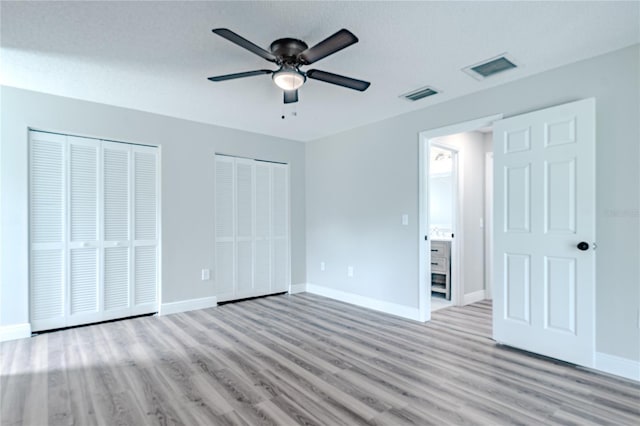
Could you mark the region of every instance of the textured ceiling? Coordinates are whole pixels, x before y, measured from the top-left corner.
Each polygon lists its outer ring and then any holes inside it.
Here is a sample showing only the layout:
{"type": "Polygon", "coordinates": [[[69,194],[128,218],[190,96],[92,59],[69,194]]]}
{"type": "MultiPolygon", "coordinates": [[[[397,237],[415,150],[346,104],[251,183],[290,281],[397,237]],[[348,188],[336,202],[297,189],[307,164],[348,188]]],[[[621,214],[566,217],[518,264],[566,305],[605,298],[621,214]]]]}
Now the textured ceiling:
{"type": "Polygon", "coordinates": [[[303,141],[308,141],[417,109],[640,42],[640,2],[484,2],[193,2],[114,2],[0,2],[1,84],[130,108],[303,141]],[[208,76],[273,67],[270,63],[211,33],[212,28],[227,27],[266,49],[275,38],[295,37],[313,45],[342,28],[350,29],[361,41],[312,65],[316,68],[372,82],[370,89],[362,93],[310,79],[300,90],[300,102],[284,107],[281,93],[267,75],[219,83],[208,82],[208,76]],[[522,67],[478,82],[460,69],[508,51],[522,67]],[[440,89],[443,93],[414,103],[398,98],[400,94],[427,85],[440,89]]]}

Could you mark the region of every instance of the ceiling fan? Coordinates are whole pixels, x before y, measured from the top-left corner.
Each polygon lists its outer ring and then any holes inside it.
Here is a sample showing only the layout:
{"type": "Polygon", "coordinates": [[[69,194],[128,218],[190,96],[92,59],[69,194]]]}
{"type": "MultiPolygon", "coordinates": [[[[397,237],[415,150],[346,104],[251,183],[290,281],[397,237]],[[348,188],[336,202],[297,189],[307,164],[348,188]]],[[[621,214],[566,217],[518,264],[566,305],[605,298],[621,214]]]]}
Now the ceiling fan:
{"type": "Polygon", "coordinates": [[[277,70],[264,69],[210,77],[208,79],[215,82],[267,74],[272,74],[272,78],[275,84],[284,91],[284,104],[298,102],[298,90],[305,82],[307,78],[318,80],[356,90],[363,91],[370,86],[369,82],[315,69],[304,71],[300,70],[300,67],[312,64],[353,44],[358,43],[358,38],[348,30],[342,29],[314,46],[310,48],[304,41],[291,38],[284,38],[276,40],[270,45],[270,52],[264,49],[226,28],[219,28],[211,30],[216,34],[279,66],[277,70]]]}

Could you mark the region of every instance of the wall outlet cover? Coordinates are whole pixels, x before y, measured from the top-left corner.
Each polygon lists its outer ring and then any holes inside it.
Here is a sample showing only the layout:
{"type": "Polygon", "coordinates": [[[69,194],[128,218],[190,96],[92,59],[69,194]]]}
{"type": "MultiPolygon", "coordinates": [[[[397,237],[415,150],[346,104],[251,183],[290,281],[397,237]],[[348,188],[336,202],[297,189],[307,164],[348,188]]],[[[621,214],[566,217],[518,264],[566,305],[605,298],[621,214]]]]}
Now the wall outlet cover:
{"type": "Polygon", "coordinates": [[[203,281],[211,279],[210,278],[210,269],[202,269],[201,276],[201,278],[203,281]]]}
{"type": "Polygon", "coordinates": [[[354,270],[353,266],[348,266],[347,272],[347,276],[349,277],[353,277],[354,275],[354,270]]]}

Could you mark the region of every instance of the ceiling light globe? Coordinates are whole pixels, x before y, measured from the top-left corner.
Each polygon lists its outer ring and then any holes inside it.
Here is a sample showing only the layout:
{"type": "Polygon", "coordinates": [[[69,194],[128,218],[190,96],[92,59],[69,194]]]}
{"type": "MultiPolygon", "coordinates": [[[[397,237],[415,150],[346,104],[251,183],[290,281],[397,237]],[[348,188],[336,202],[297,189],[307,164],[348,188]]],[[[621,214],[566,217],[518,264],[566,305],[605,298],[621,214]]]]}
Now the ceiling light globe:
{"type": "Polygon", "coordinates": [[[284,90],[289,91],[295,90],[302,86],[305,80],[304,75],[298,71],[294,70],[285,69],[275,72],[273,75],[273,80],[275,84],[279,87],[284,90]]]}

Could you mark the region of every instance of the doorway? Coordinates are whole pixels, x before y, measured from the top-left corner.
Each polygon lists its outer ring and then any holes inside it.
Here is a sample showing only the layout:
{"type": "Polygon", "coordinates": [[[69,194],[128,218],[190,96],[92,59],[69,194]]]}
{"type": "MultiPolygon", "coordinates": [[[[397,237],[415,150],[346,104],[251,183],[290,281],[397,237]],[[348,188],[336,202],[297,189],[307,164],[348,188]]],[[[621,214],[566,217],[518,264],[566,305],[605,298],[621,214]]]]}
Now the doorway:
{"type": "MultiPolygon", "coordinates": [[[[429,140],[428,196],[428,204],[430,252],[431,256],[430,260],[431,274],[430,284],[431,300],[431,312],[457,303],[459,296],[458,288],[452,285],[455,273],[459,263],[457,241],[453,239],[458,232],[458,207],[459,169],[458,164],[459,150],[444,143],[438,143],[440,138],[429,140]]],[[[456,272],[455,277],[458,283],[458,277],[456,272]]]]}
{"type": "Polygon", "coordinates": [[[419,149],[420,153],[419,168],[420,175],[419,196],[419,290],[420,319],[426,321],[430,319],[432,310],[454,305],[463,305],[484,299],[486,295],[485,288],[485,252],[484,181],[485,155],[491,148],[491,128],[493,121],[503,118],[500,114],[450,126],[421,132],[419,149]],[[451,179],[453,188],[451,203],[444,199],[443,203],[451,206],[451,227],[436,223],[442,204],[437,208],[432,208],[431,198],[439,199],[438,191],[446,184],[437,185],[445,177],[438,174],[438,164],[433,177],[431,171],[431,160],[442,154],[440,162],[447,157],[447,153],[451,153],[451,179]],[[449,250],[449,270],[450,300],[432,294],[433,279],[442,281],[442,277],[434,268],[442,271],[442,254],[447,255],[447,245],[449,250]],[[441,240],[448,240],[442,248],[441,240]],[[475,141],[468,141],[471,136],[475,141]]]}

